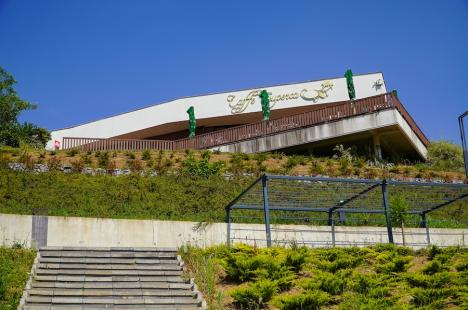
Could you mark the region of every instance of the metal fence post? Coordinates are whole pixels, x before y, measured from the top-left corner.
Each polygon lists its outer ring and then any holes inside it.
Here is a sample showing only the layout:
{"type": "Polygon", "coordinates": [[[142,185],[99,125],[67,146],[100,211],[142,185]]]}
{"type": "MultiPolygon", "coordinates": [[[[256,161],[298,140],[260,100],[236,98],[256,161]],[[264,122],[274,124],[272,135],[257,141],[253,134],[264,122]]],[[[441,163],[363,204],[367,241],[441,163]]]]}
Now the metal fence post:
{"type": "Polygon", "coordinates": [[[336,243],[335,230],[335,224],[333,216],[333,212],[332,211],[331,225],[332,241],[332,245],[334,248],[336,243]]]}
{"type": "Polygon", "coordinates": [[[231,209],[229,206],[226,210],[227,229],[227,246],[230,247],[231,243],[231,219],[230,212],[231,214],[231,209]]]}
{"type": "Polygon", "coordinates": [[[264,214],[265,218],[265,225],[266,237],[267,247],[271,247],[272,243],[271,240],[270,219],[269,207],[268,192],[268,182],[267,177],[265,174],[262,179],[263,197],[264,214]]]}
{"type": "Polygon", "coordinates": [[[333,224],[333,210],[331,207],[328,211],[328,226],[332,226],[333,224]]]}
{"type": "Polygon", "coordinates": [[[382,186],[383,204],[385,213],[386,221],[388,236],[389,243],[394,243],[392,227],[391,218],[391,213],[390,206],[388,202],[387,181],[384,179],[381,186],[382,186]]]}
{"type": "Polygon", "coordinates": [[[424,212],[422,212],[421,215],[421,220],[422,218],[421,225],[424,229],[425,227],[426,233],[427,245],[430,245],[430,234],[429,227],[427,221],[426,213],[424,212]]]}

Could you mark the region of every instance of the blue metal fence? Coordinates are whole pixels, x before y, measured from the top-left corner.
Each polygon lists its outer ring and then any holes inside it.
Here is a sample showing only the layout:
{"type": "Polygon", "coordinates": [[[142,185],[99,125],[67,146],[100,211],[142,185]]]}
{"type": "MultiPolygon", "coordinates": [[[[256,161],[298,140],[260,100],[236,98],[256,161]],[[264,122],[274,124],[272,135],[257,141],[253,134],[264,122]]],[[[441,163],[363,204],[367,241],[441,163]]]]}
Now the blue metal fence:
{"type": "MultiPolygon", "coordinates": [[[[287,224],[324,225],[330,227],[331,239],[328,243],[335,245],[335,225],[353,225],[386,226],[388,242],[394,243],[394,234],[392,222],[392,205],[397,197],[402,197],[406,206],[405,222],[410,226],[426,227],[427,242],[430,243],[428,215],[443,210],[447,213],[455,226],[465,227],[467,223],[468,193],[468,184],[453,184],[406,182],[379,180],[325,178],[294,176],[263,175],[255,181],[226,207],[228,232],[228,244],[237,239],[232,234],[234,228],[232,224],[236,222],[249,223],[264,223],[265,241],[267,246],[272,246],[272,224],[287,224]]],[[[443,220],[448,218],[438,216],[443,220]]]]}

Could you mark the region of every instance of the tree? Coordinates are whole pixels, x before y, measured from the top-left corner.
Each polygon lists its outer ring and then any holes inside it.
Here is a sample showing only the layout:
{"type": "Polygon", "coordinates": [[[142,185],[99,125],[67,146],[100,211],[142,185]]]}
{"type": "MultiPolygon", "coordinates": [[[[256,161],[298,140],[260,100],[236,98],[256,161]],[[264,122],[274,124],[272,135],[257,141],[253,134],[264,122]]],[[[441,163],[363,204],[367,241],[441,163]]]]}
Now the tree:
{"type": "Polygon", "coordinates": [[[391,211],[391,217],[393,224],[393,225],[402,227],[401,228],[402,234],[402,238],[403,246],[406,246],[404,228],[407,214],[409,207],[408,203],[405,198],[405,197],[400,194],[398,194],[390,199],[391,211]]]}
{"type": "Polygon", "coordinates": [[[20,143],[24,143],[36,146],[44,146],[50,138],[50,133],[45,129],[30,123],[19,123],[18,118],[22,111],[37,109],[37,105],[33,104],[21,99],[14,88],[14,85],[17,83],[13,76],[0,67],[0,145],[5,145],[14,147],[18,147],[20,143]]]}
{"type": "Polygon", "coordinates": [[[432,167],[436,169],[444,170],[448,170],[463,171],[464,168],[463,151],[461,146],[457,144],[443,140],[438,141],[431,141],[431,142],[428,148],[428,160],[432,167]]]}

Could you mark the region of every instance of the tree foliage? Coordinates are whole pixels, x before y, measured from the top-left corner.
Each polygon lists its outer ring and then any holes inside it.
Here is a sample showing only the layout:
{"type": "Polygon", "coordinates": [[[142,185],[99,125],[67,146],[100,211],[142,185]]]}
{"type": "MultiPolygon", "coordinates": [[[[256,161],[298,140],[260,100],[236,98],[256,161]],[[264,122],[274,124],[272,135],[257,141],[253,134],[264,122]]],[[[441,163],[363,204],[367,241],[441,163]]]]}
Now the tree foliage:
{"type": "Polygon", "coordinates": [[[463,153],[462,149],[460,145],[444,140],[439,141],[434,141],[429,145],[428,150],[428,160],[433,168],[443,170],[453,170],[458,171],[463,170],[463,153]]]}
{"type": "Polygon", "coordinates": [[[0,145],[5,145],[14,147],[18,147],[22,143],[24,143],[36,146],[45,146],[46,142],[50,139],[50,133],[45,129],[30,123],[21,123],[17,120],[22,111],[37,109],[37,105],[33,104],[21,99],[14,88],[14,85],[17,83],[13,76],[0,67],[0,145]]]}

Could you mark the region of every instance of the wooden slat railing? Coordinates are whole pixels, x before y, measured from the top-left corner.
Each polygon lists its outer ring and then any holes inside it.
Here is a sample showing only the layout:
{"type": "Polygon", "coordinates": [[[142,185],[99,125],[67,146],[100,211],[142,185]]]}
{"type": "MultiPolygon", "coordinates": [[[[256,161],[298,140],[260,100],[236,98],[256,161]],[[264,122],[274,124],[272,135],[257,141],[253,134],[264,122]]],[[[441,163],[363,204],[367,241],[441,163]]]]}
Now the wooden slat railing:
{"type": "Polygon", "coordinates": [[[272,120],[268,122],[263,121],[229,128],[209,133],[199,135],[192,138],[186,138],[174,141],[160,140],[107,139],[85,138],[63,138],[63,149],[76,148],[87,151],[120,150],[141,150],[148,149],[167,150],[190,149],[204,149],[275,134],[279,133],[317,125],[324,123],[361,115],[368,114],[387,109],[397,109],[425,145],[428,145],[429,141],[425,136],[412,118],[398,99],[393,93],[386,93],[386,94],[350,101],[334,104],[330,106],[315,110],[287,116],[272,120]]]}
{"type": "Polygon", "coordinates": [[[85,151],[102,151],[125,150],[143,150],[147,149],[166,150],[173,150],[174,141],[164,140],[148,140],[126,139],[120,139],[90,138],[76,138],[64,137],[62,147],[64,149],[76,148],[85,151]]]}

